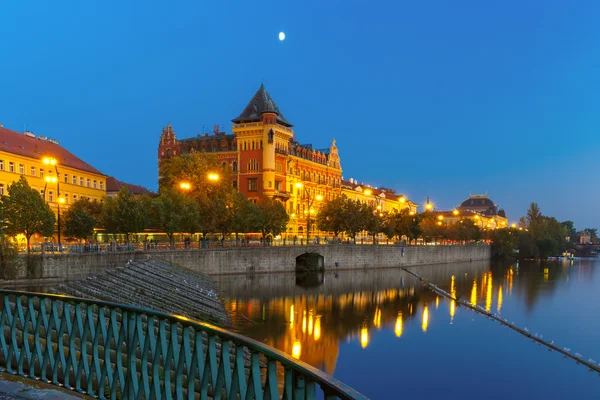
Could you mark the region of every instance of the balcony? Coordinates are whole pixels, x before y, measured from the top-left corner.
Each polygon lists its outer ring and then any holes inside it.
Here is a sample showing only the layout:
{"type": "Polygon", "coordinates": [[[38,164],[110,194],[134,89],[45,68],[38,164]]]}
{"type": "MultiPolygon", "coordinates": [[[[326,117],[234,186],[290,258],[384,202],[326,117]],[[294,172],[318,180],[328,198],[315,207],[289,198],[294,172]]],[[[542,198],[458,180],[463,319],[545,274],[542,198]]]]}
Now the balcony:
{"type": "Polygon", "coordinates": [[[289,199],[291,195],[289,194],[291,193],[284,191],[275,189],[274,197],[277,197],[285,199],[289,199]]]}

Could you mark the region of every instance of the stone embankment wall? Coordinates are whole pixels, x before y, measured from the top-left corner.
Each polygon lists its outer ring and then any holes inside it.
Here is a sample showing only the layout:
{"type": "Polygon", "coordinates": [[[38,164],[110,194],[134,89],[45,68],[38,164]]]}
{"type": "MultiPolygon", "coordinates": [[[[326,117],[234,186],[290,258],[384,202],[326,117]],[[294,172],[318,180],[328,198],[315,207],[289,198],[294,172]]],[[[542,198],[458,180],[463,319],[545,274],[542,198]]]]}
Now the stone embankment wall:
{"type": "Polygon", "coordinates": [[[174,263],[208,275],[245,274],[249,273],[294,272],[296,265],[296,257],[307,252],[314,252],[323,256],[325,270],[384,268],[487,260],[491,258],[491,248],[485,245],[447,246],[406,246],[403,255],[401,246],[342,245],[295,246],[254,248],[231,248],[196,250],[158,251],[113,253],[90,253],[67,255],[19,256],[15,266],[11,266],[13,279],[38,279],[59,278],[69,280],[84,279],[91,275],[126,264],[129,260],[138,261],[152,257],[174,263]]]}

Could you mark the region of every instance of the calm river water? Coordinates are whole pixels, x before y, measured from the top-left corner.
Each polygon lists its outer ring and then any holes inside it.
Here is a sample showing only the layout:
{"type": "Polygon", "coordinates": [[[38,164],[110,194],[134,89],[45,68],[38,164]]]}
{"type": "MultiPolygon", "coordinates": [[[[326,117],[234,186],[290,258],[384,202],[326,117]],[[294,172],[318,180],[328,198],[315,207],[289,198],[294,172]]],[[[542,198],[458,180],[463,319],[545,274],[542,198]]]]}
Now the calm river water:
{"type": "MultiPolygon", "coordinates": [[[[571,399],[600,398],[600,376],[584,367],[523,337],[519,334],[479,314],[454,305],[425,288],[400,269],[375,269],[367,271],[343,271],[325,274],[322,280],[297,283],[294,275],[284,274],[248,276],[226,276],[217,278],[227,307],[234,315],[235,330],[275,347],[331,374],[373,399],[403,398],[413,396],[422,398],[549,399],[571,399]]],[[[459,263],[413,268],[415,272],[450,292],[501,315],[516,324],[583,355],[587,359],[600,360],[600,259],[541,263],[517,263],[496,265],[488,262],[459,263]]]]}

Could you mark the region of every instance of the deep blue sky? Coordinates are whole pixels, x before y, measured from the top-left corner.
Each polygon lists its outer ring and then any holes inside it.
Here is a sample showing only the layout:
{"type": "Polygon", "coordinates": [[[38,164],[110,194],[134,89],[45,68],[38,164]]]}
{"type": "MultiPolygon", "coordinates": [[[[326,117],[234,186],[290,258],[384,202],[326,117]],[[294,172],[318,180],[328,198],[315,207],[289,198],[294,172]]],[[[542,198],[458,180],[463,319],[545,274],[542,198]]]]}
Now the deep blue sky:
{"type": "Polygon", "coordinates": [[[597,170],[600,120],[600,1],[423,1],[419,2],[334,0],[276,1],[19,1],[1,0],[0,7],[0,123],[13,130],[28,130],[60,140],[62,145],[106,174],[155,189],[157,146],[161,128],[170,122],[180,138],[192,136],[219,123],[230,132],[232,119],[239,114],[262,81],[295,129],[298,141],[325,148],[334,136],[340,148],[344,177],[395,188],[421,204],[429,194],[440,209],[451,209],[470,194],[486,192],[515,222],[532,200],[538,202],[544,214],[574,220],[578,228],[599,227],[597,170]],[[283,43],[276,38],[280,30],[288,36],[283,43]]]}

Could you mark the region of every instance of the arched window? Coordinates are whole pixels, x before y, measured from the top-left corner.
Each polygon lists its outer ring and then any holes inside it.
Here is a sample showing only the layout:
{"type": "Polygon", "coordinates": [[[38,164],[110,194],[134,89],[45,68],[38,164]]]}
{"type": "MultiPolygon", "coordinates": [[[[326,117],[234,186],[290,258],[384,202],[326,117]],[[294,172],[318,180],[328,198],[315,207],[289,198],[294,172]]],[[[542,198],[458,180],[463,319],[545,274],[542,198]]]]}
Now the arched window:
{"type": "Polygon", "coordinates": [[[255,148],[255,141],[252,141],[251,144],[251,149],[254,150],[255,148]]]}
{"type": "Polygon", "coordinates": [[[233,172],[237,172],[237,161],[234,161],[232,164],[232,166],[233,172]]]}
{"type": "Polygon", "coordinates": [[[258,171],[259,169],[259,164],[255,159],[251,159],[249,163],[248,164],[248,170],[251,171],[258,171]]]}

